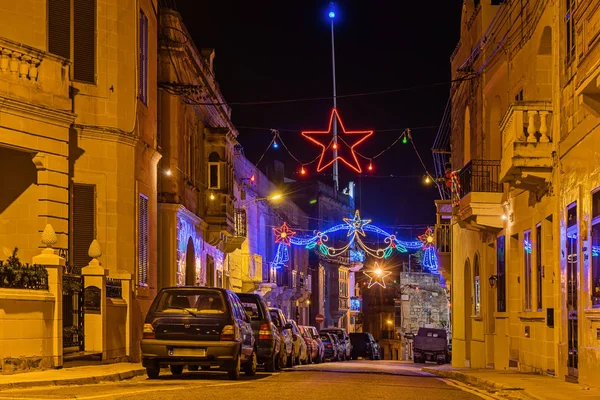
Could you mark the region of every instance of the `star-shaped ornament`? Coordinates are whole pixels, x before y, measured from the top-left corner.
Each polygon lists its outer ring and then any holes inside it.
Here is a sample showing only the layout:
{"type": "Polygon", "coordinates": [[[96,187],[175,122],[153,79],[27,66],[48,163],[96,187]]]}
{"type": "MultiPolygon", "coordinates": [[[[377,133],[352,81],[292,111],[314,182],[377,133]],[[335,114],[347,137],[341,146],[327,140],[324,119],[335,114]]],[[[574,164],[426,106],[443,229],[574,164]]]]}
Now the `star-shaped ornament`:
{"type": "Polygon", "coordinates": [[[417,237],[422,243],[422,249],[424,250],[435,246],[435,239],[433,231],[430,226],[428,227],[425,233],[417,237]]]}
{"type": "Polygon", "coordinates": [[[347,218],[343,218],[344,222],[349,226],[347,237],[357,233],[363,236],[367,236],[364,231],[364,227],[369,224],[373,220],[369,219],[361,219],[359,210],[356,210],[353,219],[347,218]]]}
{"type": "Polygon", "coordinates": [[[385,279],[387,276],[391,275],[391,271],[384,271],[379,267],[378,263],[375,263],[373,270],[363,271],[364,274],[369,278],[368,287],[369,289],[373,286],[378,285],[382,287],[382,288],[386,288],[385,279]]]}
{"type": "Polygon", "coordinates": [[[322,152],[317,167],[317,172],[321,172],[326,168],[333,164],[336,159],[341,161],[358,173],[362,173],[362,168],[359,163],[355,150],[357,146],[373,134],[373,130],[365,131],[346,131],[337,109],[333,109],[330,117],[329,126],[327,131],[303,131],[302,135],[322,148],[322,152]],[[341,132],[338,131],[338,141],[333,141],[333,123],[335,117],[338,127],[341,128],[341,132]],[[337,157],[334,156],[334,150],[337,150],[337,157]]]}
{"type": "Polygon", "coordinates": [[[275,236],[275,242],[278,243],[282,243],[288,246],[290,246],[290,241],[292,236],[293,236],[297,233],[288,227],[286,222],[284,222],[281,226],[277,228],[273,228],[273,229],[275,236]]]}

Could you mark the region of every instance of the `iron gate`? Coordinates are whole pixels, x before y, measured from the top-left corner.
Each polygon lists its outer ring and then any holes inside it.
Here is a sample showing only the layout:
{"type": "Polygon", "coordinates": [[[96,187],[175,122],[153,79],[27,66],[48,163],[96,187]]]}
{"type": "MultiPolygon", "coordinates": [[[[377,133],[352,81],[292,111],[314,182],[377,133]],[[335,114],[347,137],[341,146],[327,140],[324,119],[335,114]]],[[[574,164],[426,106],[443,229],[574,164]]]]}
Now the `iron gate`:
{"type": "Polygon", "coordinates": [[[67,264],[63,278],[63,349],[68,351],[84,351],[84,283],[80,267],[71,267],[67,264]]]}

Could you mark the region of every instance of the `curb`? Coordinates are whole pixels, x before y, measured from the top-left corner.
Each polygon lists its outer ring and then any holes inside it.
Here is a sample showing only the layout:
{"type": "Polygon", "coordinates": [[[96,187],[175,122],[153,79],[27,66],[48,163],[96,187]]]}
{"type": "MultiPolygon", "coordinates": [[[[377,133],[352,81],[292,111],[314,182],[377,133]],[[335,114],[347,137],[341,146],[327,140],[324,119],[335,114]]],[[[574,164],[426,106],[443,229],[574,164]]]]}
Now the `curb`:
{"type": "Polygon", "coordinates": [[[0,384],[0,391],[11,389],[19,389],[46,386],[57,386],[80,385],[86,385],[97,384],[103,382],[116,382],[134,378],[134,377],[144,375],[147,371],[143,368],[137,368],[137,369],[116,373],[112,373],[104,375],[98,376],[74,378],[70,378],[35,381],[28,381],[16,382],[4,384],[0,384]]]}
{"type": "Polygon", "coordinates": [[[422,371],[428,373],[428,375],[416,373],[404,373],[384,371],[367,371],[345,370],[321,369],[316,369],[312,368],[308,369],[298,368],[284,368],[279,372],[320,372],[343,373],[353,374],[388,375],[395,376],[416,377],[429,378],[434,377],[438,374],[431,373],[428,371],[422,371]]]}
{"type": "Polygon", "coordinates": [[[498,391],[502,391],[503,397],[508,399],[523,400],[523,398],[538,400],[539,398],[528,393],[522,388],[513,387],[498,383],[491,380],[480,378],[456,371],[448,370],[441,370],[425,367],[420,370],[442,377],[453,379],[471,385],[489,390],[498,391]]]}

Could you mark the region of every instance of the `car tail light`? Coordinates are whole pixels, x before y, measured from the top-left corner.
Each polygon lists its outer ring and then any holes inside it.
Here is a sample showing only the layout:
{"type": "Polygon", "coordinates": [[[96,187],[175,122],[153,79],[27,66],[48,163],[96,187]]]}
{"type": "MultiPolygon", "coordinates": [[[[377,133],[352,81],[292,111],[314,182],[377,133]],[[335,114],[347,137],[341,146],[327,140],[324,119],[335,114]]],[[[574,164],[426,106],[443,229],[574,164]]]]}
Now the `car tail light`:
{"type": "Polygon", "coordinates": [[[226,325],[222,330],[220,337],[221,342],[222,341],[232,341],[236,340],[236,327],[233,325],[226,325]]]}
{"type": "Polygon", "coordinates": [[[272,340],[273,338],[273,334],[270,329],[270,325],[266,323],[260,326],[259,331],[259,340],[272,340]]]}
{"type": "Polygon", "coordinates": [[[145,323],[143,326],[143,339],[155,339],[155,334],[154,329],[152,325],[148,323],[145,323]]]}

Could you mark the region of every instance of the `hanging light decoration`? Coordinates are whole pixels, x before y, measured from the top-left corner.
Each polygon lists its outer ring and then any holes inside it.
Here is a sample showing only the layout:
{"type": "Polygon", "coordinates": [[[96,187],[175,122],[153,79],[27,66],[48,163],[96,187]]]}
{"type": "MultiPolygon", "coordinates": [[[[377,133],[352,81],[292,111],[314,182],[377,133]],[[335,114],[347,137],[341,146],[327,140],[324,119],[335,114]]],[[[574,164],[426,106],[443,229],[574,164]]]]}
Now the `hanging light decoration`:
{"type": "Polygon", "coordinates": [[[305,170],[304,166],[301,166],[300,173],[301,175],[305,175],[306,174],[306,170],[305,170]]]}
{"type": "Polygon", "coordinates": [[[371,159],[367,168],[369,170],[367,171],[371,171],[373,170],[373,166],[372,161],[371,159]]]}

